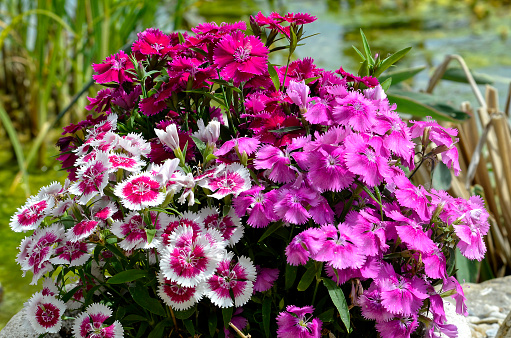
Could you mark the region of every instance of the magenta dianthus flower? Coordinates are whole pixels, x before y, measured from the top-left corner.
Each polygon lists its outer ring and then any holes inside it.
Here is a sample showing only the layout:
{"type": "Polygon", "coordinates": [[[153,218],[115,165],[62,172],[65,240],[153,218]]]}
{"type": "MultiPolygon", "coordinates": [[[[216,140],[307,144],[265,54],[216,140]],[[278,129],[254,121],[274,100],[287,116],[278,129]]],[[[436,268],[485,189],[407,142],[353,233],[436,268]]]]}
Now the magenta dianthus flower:
{"type": "Polygon", "coordinates": [[[242,82],[245,82],[257,75],[263,75],[267,70],[268,49],[264,45],[257,37],[251,36],[246,36],[240,31],[236,31],[229,35],[225,35],[218,43],[214,50],[214,61],[221,70],[220,74],[223,78],[228,80],[232,79],[236,85],[242,82]]]}
{"type": "Polygon", "coordinates": [[[93,79],[98,83],[103,83],[114,82],[118,83],[129,82],[133,82],[133,76],[125,71],[129,69],[134,69],[133,64],[126,53],[122,50],[115,54],[108,57],[101,63],[92,65],[94,70],[99,74],[93,75],[93,79]]]}
{"type": "Polygon", "coordinates": [[[319,338],[321,335],[322,322],[317,318],[313,318],[312,314],[315,309],[311,306],[306,306],[301,308],[291,305],[286,307],[286,312],[280,312],[277,318],[277,323],[279,327],[277,331],[277,337],[282,338],[319,338]]]}

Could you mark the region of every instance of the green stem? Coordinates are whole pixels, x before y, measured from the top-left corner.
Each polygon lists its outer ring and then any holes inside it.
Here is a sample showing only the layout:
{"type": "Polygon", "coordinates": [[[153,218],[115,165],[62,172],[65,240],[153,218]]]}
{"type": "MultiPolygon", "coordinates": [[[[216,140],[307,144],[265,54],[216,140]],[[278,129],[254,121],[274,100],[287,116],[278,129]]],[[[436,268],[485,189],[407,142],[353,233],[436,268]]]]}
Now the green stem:
{"type": "Polygon", "coordinates": [[[363,189],[363,185],[358,185],[356,189],[348,201],[344,206],[340,219],[343,220],[351,208],[352,205],[355,198],[358,197],[358,196],[363,189]]]}

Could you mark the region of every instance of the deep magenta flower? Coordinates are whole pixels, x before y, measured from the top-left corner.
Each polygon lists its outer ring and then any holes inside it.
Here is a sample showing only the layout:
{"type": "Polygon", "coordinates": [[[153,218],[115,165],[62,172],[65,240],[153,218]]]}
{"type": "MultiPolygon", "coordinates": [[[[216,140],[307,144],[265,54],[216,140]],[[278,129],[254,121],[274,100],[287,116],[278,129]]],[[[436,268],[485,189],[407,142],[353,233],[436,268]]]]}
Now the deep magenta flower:
{"type": "Polygon", "coordinates": [[[389,338],[401,338],[410,337],[410,334],[417,328],[418,324],[417,316],[417,315],[406,317],[399,317],[395,319],[383,322],[376,323],[376,328],[382,337],[389,338]]]}
{"type": "Polygon", "coordinates": [[[276,191],[272,190],[266,193],[262,192],[265,188],[261,186],[257,186],[243,192],[237,197],[233,199],[233,205],[237,215],[242,218],[248,211],[249,216],[247,223],[253,227],[257,228],[266,227],[270,222],[278,219],[278,217],[274,211],[274,205],[277,201],[276,196],[276,191]]]}
{"type": "Polygon", "coordinates": [[[162,56],[166,54],[173,49],[171,43],[170,37],[159,30],[155,28],[149,28],[144,31],[137,34],[138,40],[133,44],[132,49],[133,52],[138,52],[144,55],[157,55],[162,56]]]}
{"type": "Polygon", "coordinates": [[[332,114],[335,122],[342,125],[351,127],[356,131],[364,132],[370,129],[376,122],[376,108],[371,101],[366,98],[360,92],[349,92],[347,96],[343,98],[336,98],[337,105],[334,108],[332,114]]]}
{"type": "MultiPolygon", "coordinates": [[[[307,153],[306,162],[309,168],[307,176],[313,186],[320,191],[331,191],[338,192],[350,186],[355,178],[355,174],[346,166],[345,159],[347,151],[344,147],[339,147],[327,145],[323,145],[320,149],[313,151],[307,153]]],[[[359,171],[354,172],[359,173],[359,171]]]]}
{"type": "Polygon", "coordinates": [[[260,292],[269,290],[277,279],[279,275],[279,269],[265,268],[258,265],[256,267],[257,277],[254,283],[254,290],[260,292]]]}
{"type": "Polygon", "coordinates": [[[264,74],[267,70],[268,49],[264,45],[256,36],[246,36],[240,31],[236,31],[229,35],[225,35],[218,43],[214,50],[214,59],[215,63],[221,70],[220,74],[224,79],[228,80],[232,79],[236,85],[249,80],[255,76],[264,74]]]}
{"type": "Polygon", "coordinates": [[[277,337],[282,338],[319,338],[321,334],[322,321],[317,318],[313,318],[312,314],[315,309],[311,306],[306,306],[302,308],[292,305],[286,307],[286,312],[280,312],[277,318],[278,329],[277,332],[277,337]]]}
{"type": "Polygon", "coordinates": [[[93,79],[98,83],[102,83],[115,82],[120,84],[124,82],[133,82],[133,76],[125,71],[129,69],[134,69],[133,64],[125,52],[121,50],[116,54],[114,54],[108,57],[101,63],[92,65],[94,70],[99,74],[93,75],[93,79]]]}

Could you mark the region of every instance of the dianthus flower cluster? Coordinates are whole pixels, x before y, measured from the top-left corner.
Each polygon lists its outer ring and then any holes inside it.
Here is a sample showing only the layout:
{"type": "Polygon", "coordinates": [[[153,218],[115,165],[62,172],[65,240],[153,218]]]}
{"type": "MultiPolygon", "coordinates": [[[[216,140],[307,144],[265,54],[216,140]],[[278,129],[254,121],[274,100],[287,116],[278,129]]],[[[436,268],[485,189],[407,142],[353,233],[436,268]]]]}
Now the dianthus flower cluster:
{"type": "Polygon", "coordinates": [[[170,334],[233,335],[245,330],[254,336],[317,337],[330,333],[337,335],[369,326],[382,337],[408,337],[419,330],[429,337],[456,336],[456,327],[446,322],[442,297],[453,296],[459,314],[467,313],[462,287],[453,276],[452,258],[457,247],[466,258],[481,260],[486,250],[483,237],[489,230],[488,216],[481,198],[459,199],[441,191],[414,185],[407,175],[425,155],[441,161],[458,173],[456,130],[442,127],[433,120],[403,122],[375,77],[323,70],[309,58],[299,59],[284,66],[273,66],[267,60],[280,33],[290,54],[304,35],[303,25],[316,20],[308,14],[259,14],[251,20],[251,30],[242,22],[230,24],[203,23],[184,34],[148,29],[140,33],[129,55],[121,51],[94,65],[96,83],[109,85],[94,96],[87,107],[97,115],[67,127],[58,143],[61,150],[59,158],[70,177],[64,184],[54,182],[29,199],[10,219],[12,231],[34,231],[22,241],[17,259],[23,271],[33,273],[32,285],[44,277],[43,290],[28,300],[25,311],[36,333],[58,332],[67,308],[66,318],[74,317],[73,334],[77,337],[161,336],[170,334]]]}

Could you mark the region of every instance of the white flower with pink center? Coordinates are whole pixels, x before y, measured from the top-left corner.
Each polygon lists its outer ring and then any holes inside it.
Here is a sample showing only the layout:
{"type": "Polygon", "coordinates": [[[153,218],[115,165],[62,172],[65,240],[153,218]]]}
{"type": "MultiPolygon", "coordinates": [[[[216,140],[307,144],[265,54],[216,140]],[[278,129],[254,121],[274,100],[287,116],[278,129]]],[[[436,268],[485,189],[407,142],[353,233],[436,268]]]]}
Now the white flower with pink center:
{"type": "Polygon", "coordinates": [[[41,293],[43,296],[54,296],[59,293],[59,292],[55,284],[55,283],[51,277],[45,277],[44,280],[42,288],[41,293]]]}
{"type": "Polygon", "coordinates": [[[166,224],[161,235],[161,247],[160,249],[170,244],[170,240],[171,236],[176,229],[180,226],[187,226],[192,228],[194,232],[200,233],[204,229],[203,220],[200,214],[197,214],[190,211],[186,211],[180,216],[173,216],[175,215],[168,216],[167,222],[163,223],[166,224]]]}
{"type": "Polygon", "coordinates": [[[49,333],[56,333],[60,331],[62,324],[61,318],[66,308],[64,302],[52,296],[45,296],[39,292],[34,294],[25,305],[25,309],[28,320],[35,332],[40,334],[49,333]]]}
{"type": "Polygon", "coordinates": [[[224,247],[218,243],[212,243],[204,234],[194,232],[193,227],[184,226],[180,226],[170,235],[169,245],[163,248],[161,252],[160,268],[165,278],[169,279],[178,283],[183,286],[190,287],[195,286],[211,276],[223,255],[224,247]]]}
{"type": "Polygon", "coordinates": [[[85,219],[76,224],[66,232],[66,235],[69,240],[73,242],[77,242],[83,239],[88,237],[94,233],[100,221],[85,219]]]}
{"type": "Polygon", "coordinates": [[[91,145],[96,149],[103,152],[108,152],[115,149],[118,143],[120,138],[119,135],[113,132],[106,132],[100,139],[96,139],[90,142],[91,145]]]}
{"type": "Polygon", "coordinates": [[[223,308],[235,306],[239,307],[248,302],[253,292],[253,285],[256,278],[256,270],[251,260],[243,256],[239,257],[237,264],[233,259],[233,254],[230,252],[226,252],[222,260],[218,265],[214,274],[207,281],[207,295],[215,305],[223,308]],[[230,297],[232,292],[234,300],[230,297]]]}
{"type": "Polygon", "coordinates": [[[60,201],[57,202],[55,206],[51,211],[50,215],[56,217],[62,216],[74,203],[72,199],[71,198],[67,198],[67,199],[60,201]]]}
{"type": "Polygon", "coordinates": [[[163,164],[159,165],[152,163],[151,164],[148,170],[151,174],[163,184],[167,189],[167,193],[176,193],[181,187],[177,185],[173,179],[179,176],[179,173],[175,171],[177,171],[180,160],[176,158],[166,160],[163,164]]]}
{"type": "Polygon", "coordinates": [[[79,169],[77,173],[77,181],[70,187],[69,192],[77,196],[80,196],[78,203],[85,205],[95,196],[99,194],[103,197],[103,189],[108,185],[108,177],[111,167],[107,154],[99,151],[95,159],[79,169]]]}
{"type": "Polygon", "coordinates": [[[188,309],[199,302],[203,295],[204,289],[204,284],[200,283],[196,286],[190,287],[186,287],[179,284],[178,283],[164,277],[160,272],[158,275],[158,288],[157,292],[159,297],[164,301],[166,305],[170,306],[172,309],[180,311],[188,309]]]}
{"type": "Polygon", "coordinates": [[[21,268],[25,271],[31,270],[34,274],[31,284],[35,284],[40,277],[45,273],[51,270],[52,267],[49,261],[55,251],[55,245],[61,242],[64,236],[64,229],[60,224],[55,224],[50,227],[42,229],[38,229],[32,236],[33,238],[26,249],[26,255],[21,262],[21,268]]]}
{"type": "Polygon", "coordinates": [[[65,242],[61,242],[55,250],[54,257],[50,261],[51,263],[56,264],[66,264],[69,266],[80,266],[87,262],[91,255],[96,245],[92,243],[79,242],[67,241],[65,242]]]}
{"type": "Polygon", "coordinates": [[[93,303],[87,307],[86,311],[80,314],[75,320],[73,327],[73,334],[75,338],[122,338],[124,335],[124,331],[121,323],[116,320],[110,325],[105,324],[105,321],[112,316],[113,312],[108,306],[97,303],[93,303]]]}
{"type": "Polygon", "coordinates": [[[110,201],[108,198],[95,203],[92,208],[91,211],[92,214],[94,219],[98,219],[102,221],[106,221],[107,219],[112,217],[118,210],[118,209],[114,202],[110,201]]]}
{"type": "Polygon", "coordinates": [[[227,215],[223,217],[219,214],[217,210],[212,208],[205,208],[200,211],[201,216],[203,220],[204,227],[207,229],[215,229],[219,231],[224,239],[228,242],[231,246],[235,244],[242,238],[244,230],[241,224],[240,218],[236,216],[236,214],[232,208],[227,215]]]}
{"type": "Polygon", "coordinates": [[[119,144],[118,142],[119,147],[125,150],[133,156],[145,156],[149,154],[151,150],[151,144],[144,140],[141,134],[129,133],[128,135],[122,136],[119,140],[119,144]]]}
{"type": "Polygon", "coordinates": [[[50,185],[42,187],[39,191],[37,195],[37,198],[42,199],[46,197],[44,196],[48,196],[55,200],[57,197],[65,192],[65,190],[60,183],[55,181],[50,184],[50,185]]]}
{"type": "Polygon", "coordinates": [[[137,212],[130,212],[124,220],[115,222],[111,225],[111,232],[118,237],[123,239],[119,244],[120,247],[125,250],[142,249],[140,248],[147,249],[157,247],[161,241],[160,236],[155,236],[149,244],[148,241],[147,230],[151,229],[155,229],[158,234],[161,231],[162,225],[168,223],[168,216],[164,214],[159,214],[156,212],[150,211],[151,225],[145,223],[143,215],[141,215],[137,212]]]}
{"type": "Polygon", "coordinates": [[[228,195],[232,194],[236,196],[240,193],[251,188],[250,172],[244,166],[238,163],[235,163],[227,165],[222,165],[218,167],[213,177],[206,178],[200,182],[198,184],[213,191],[214,193],[207,196],[221,199],[228,195]]]}
{"type": "Polygon", "coordinates": [[[145,166],[145,162],[138,156],[129,156],[122,154],[117,154],[113,153],[108,157],[113,169],[117,170],[118,169],[123,169],[127,171],[133,172],[137,172],[141,170],[145,166]]]}
{"type": "Polygon", "coordinates": [[[10,226],[13,231],[19,232],[37,229],[45,217],[50,214],[52,209],[54,205],[54,200],[46,195],[44,195],[38,198],[34,197],[30,198],[25,204],[25,205],[19,208],[14,215],[10,218],[10,226]]]}
{"type": "Polygon", "coordinates": [[[117,185],[114,190],[114,194],[119,197],[123,206],[131,210],[140,210],[148,207],[160,205],[164,200],[166,194],[160,192],[161,184],[150,174],[145,172],[136,175],[132,175],[122,182],[117,185]]]}

